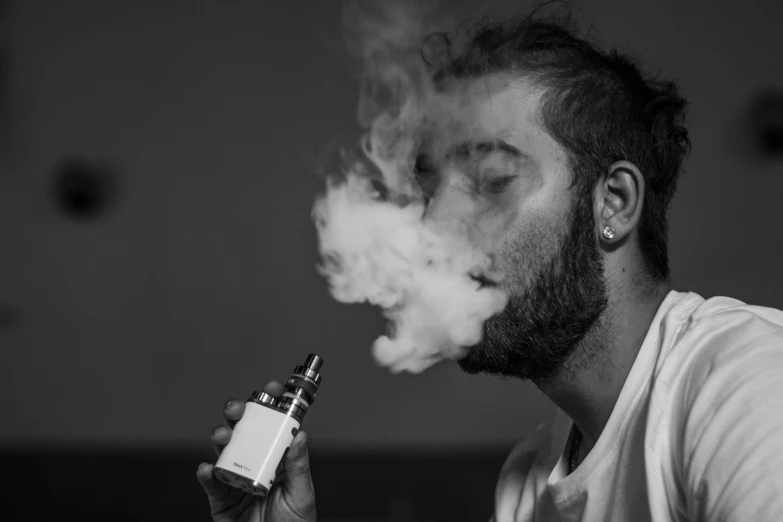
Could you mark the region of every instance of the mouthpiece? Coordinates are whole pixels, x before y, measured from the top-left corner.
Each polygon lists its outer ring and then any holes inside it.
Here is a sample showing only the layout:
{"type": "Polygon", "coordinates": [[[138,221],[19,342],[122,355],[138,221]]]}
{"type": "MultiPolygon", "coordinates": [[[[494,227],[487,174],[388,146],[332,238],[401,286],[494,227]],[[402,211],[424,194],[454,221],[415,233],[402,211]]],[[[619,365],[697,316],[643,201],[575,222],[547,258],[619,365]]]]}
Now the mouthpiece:
{"type": "Polygon", "coordinates": [[[305,367],[315,372],[318,372],[322,366],[323,360],[321,357],[315,354],[309,354],[305,362],[305,367]]]}
{"type": "Polygon", "coordinates": [[[286,381],[284,392],[280,400],[279,406],[286,414],[295,418],[301,423],[310,406],[314,403],[317,392],[322,380],[319,372],[324,360],[316,354],[310,354],[303,365],[295,367],[292,376],[286,381]]]}

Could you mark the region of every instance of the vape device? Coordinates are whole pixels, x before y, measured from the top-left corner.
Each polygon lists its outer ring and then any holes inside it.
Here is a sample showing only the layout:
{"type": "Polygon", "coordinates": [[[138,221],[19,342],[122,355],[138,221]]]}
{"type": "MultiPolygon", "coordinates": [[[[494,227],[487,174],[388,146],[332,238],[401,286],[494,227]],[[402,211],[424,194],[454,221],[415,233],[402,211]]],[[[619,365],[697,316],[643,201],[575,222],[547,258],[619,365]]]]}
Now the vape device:
{"type": "Polygon", "coordinates": [[[223,450],[212,472],[219,480],[253,494],[263,496],[267,494],[277,474],[278,467],[298,430],[309,408],[313,403],[322,379],[319,372],[324,360],[317,355],[309,354],[304,365],[295,367],[292,375],[286,382],[284,392],[279,400],[264,392],[254,391],[246,404],[245,412],[234,428],[230,442],[223,450]]]}

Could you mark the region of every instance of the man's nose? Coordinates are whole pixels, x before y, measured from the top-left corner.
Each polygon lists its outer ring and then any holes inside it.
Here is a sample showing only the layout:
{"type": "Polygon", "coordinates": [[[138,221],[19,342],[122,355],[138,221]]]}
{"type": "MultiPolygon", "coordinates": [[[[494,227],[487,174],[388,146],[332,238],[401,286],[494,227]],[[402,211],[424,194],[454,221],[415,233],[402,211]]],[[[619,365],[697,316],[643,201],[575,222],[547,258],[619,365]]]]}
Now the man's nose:
{"type": "Polygon", "coordinates": [[[470,219],[474,210],[474,203],[468,187],[461,183],[453,182],[439,187],[429,200],[427,206],[425,213],[425,219],[437,222],[465,221],[470,219]]]}

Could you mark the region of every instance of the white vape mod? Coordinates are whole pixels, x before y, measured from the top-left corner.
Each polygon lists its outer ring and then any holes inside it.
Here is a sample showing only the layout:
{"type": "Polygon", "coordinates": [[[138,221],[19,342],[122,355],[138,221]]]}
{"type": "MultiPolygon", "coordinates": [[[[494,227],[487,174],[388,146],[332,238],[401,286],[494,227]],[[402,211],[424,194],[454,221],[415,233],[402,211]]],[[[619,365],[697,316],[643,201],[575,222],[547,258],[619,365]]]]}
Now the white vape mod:
{"type": "Polygon", "coordinates": [[[307,411],[313,403],[322,378],[319,372],[323,362],[322,358],[314,354],[309,354],[304,365],[295,367],[292,375],[286,383],[282,397],[278,400],[264,392],[254,391],[247,403],[244,414],[234,428],[230,442],[223,450],[212,472],[218,479],[234,487],[240,488],[255,495],[266,495],[276,476],[277,469],[301,424],[307,411]]]}

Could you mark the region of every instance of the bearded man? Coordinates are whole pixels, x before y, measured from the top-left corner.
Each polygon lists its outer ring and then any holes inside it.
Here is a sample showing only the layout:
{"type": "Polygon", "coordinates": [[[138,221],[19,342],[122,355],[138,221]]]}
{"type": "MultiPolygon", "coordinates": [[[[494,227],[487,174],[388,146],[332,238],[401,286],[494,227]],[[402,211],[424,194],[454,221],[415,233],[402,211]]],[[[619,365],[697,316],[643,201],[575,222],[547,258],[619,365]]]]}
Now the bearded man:
{"type": "MultiPolygon", "coordinates": [[[[604,51],[577,35],[562,21],[531,16],[520,21],[482,25],[462,47],[443,35],[435,36],[450,55],[433,74],[441,94],[461,99],[460,110],[442,129],[433,123],[416,160],[416,174],[428,200],[426,219],[443,219],[456,208],[469,209],[473,232],[497,245],[493,267],[507,275],[501,282],[484,279],[482,284],[499,286],[510,296],[506,309],[486,322],[484,339],[457,363],[467,372],[531,380],[557,405],[554,422],[541,427],[514,448],[500,473],[493,522],[594,521],[783,521],[783,313],[724,297],[705,298],[671,289],[667,251],[667,213],[690,142],[683,122],[686,103],[674,83],[649,79],[628,59],[615,51],[604,51]]],[[[264,500],[231,489],[212,478],[210,464],[201,465],[197,475],[209,496],[214,520],[315,521],[316,513],[303,431],[286,456],[284,477],[264,500]]],[[[231,423],[242,417],[242,401],[229,402],[224,413],[231,423]]],[[[215,430],[212,440],[219,449],[231,439],[229,426],[215,430]]],[[[282,387],[272,382],[265,391],[278,396],[282,387]]]]}

